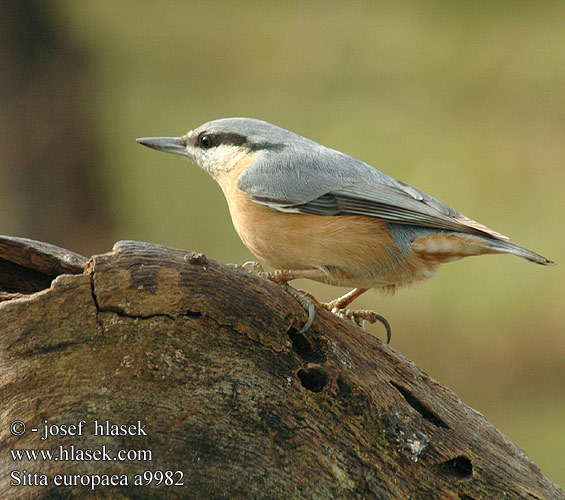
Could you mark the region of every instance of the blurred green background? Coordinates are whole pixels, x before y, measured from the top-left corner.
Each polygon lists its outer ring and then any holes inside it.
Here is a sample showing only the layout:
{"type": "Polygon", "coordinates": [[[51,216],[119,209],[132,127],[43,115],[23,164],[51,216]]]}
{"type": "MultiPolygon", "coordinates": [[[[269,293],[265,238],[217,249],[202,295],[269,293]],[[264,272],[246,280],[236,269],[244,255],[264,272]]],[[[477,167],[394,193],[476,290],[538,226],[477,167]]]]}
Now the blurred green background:
{"type": "MultiPolygon", "coordinates": [[[[22,173],[9,174],[19,154],[3,145],[0,227],[2,233],[47,240],[86,255],[108,251],[119,238],[143,240],[198,251],[223,262],[242,262],[252,258],[233,230],[223,195],[217,185],[195,166],[175,156],[153,152],[136,144],[135,137],[180,135],[206,121],[221,117],[246,116],[264,119],[359,158],[457,208],[466,215],[512,237],[513,241],[555,260],[560,266],[546,269],[508,255],[474,258],[443,266],[434,279],[389,297],[372,291],[354,304],[359,308],[375,308],[393,324],[393,346],[454,391],[526,451],[552,481],[565,485],[565,251],[565,9],[562,1],[397,2],[119,1],[65,2],[28,2],[48,29],[25,28],[40,40],[33,50],[36,72],[27,82],[14,84],[14,92],[27,103],[49,91],[54,97],[45,105],[52,124],[67,124],[66,99],[74,98],[85,134],[78,134],[73,121],[57,146],[44,153],[39,148],[31,164],[41,169],[22,187],[22,173]],[[77,85],[54,83],[41,72],[66,58],[52,54],[66,44],[81,67],[77,85]],[[77,196],[79,220],[68,227],[85,230],[77,235],[63,225],[62,217],[49,209],[85,185],[91,195],[77,196]],[[65,154],[80,173],[74,187],[55,192],[73,170],[55,174],[52,165],[65,154]],[[58,42],[42,46],[41,37],[49,31],[58,42]],[[25,188],[36,193],[25,211],[25,188]],[[56,178],[55,187],[38,190],[56,178]]],[[[27,104],[20,119],[2,120],[2,132],[20,143],[20,151],[31,154],[50,133],[49,122],[36,123],[37,106],[27,104]],[[21,138],[15,139],[15,121],[21,138]]],[[[296,285],[327,301],[345,290],[301,281],[296,285]]],[[[382,328],[371,326],[370,331],[382,337],[382,328]]],[[[8,62],[23,71],[17,59],[8,62]]]]}

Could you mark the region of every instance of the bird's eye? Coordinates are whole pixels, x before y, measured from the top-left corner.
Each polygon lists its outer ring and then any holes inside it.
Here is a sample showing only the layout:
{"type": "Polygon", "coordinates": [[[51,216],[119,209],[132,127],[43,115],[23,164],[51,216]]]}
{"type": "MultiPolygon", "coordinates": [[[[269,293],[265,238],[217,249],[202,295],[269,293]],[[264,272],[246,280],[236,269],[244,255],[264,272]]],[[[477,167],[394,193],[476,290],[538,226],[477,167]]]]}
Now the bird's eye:
{"type": "Polygon", "coordinates": [[[199,137],[199,146],[205,149],[209,149],[215,145],[215,141],[213,136],[209,134],[205,134],[199,137]]]}

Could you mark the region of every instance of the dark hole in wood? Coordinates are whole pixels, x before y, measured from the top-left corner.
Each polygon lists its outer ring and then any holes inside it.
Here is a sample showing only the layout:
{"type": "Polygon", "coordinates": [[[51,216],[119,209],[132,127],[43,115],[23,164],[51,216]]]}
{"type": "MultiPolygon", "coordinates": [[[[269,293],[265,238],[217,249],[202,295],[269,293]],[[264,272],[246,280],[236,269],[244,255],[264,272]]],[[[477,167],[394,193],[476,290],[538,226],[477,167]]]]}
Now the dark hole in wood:
{"type": "Polygon", "coordinates": [[[416,398],[409,390],[398,384],[393,381],[390,381],[390,384],[397,389],[412,408],[422,415],[422,417],[439,427],[449,429],[449,426],[428,407],[423,403],[416,398]]]}
{"type": "Polygon", "coordinates": [[[354,388],[344,376],[340,375],[337,378],[337,392],[336,396],[339,403],[341,405],[354,415],[359,416],[366,412],[370,411],[370,402],[368,397],[358,388],[354,388]]]}
{"type": "Polygon", "coordinates": [[[471,460],[464,456],[458,456],[454,458],[444,462],[440,464],[440,469],[442,472],[458,479],[463,479],[471,477],[473,473],[473,468],[471,460]]]}
{"type": "Polygon", "coordinates": [[[185,315],[191,318],[195,318],[197,319],[201,317],[202,315],[202,313],[201,312],[193,311],[186,311],[185,315]]]}
{"type": "Polygon", "coordinates": [[[313,348],[309,339],[303,334],[293,327],[291,327],[287,333],[292,343],[293,349],[302,359],[308,362],[320,362],[324,361],[324,355],[313,348]]]}
{"type": "Polygon", "coordinates": [[[457,497],[459,498],[457,499],[462,500],[476,500],[475,498],[465,494],[463,494],[457,497]]]}
{"type": "Polygon", "coordinates": [[[328,374],[323,370],[319,368],[308,368],[299,370],[297,374],[300,380],[302,385],[307,389],[313,392],[321,392],[327,384],[329,380],[328,374]]]}
{"type": "Polygon", "coordinates": [[[353,392],[350,386],[347,381],[344,377],[340,375],[337,379],[338,394],[338,398],[341,400],[339,401],[351,398],[353,392]]]}

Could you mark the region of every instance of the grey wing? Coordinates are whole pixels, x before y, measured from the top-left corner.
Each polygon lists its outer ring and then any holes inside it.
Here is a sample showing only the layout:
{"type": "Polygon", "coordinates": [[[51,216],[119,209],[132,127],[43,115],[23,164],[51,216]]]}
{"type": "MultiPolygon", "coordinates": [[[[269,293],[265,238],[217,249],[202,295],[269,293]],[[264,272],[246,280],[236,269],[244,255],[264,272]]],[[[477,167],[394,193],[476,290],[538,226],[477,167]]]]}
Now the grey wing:
{"type": "Polygon", "coordinates": [[[266,157],[257,159],[238,179],[238,186],[255,202],[279,211],[330,216],[337,215],[364,215],[385,219],[395,223],[424,226],[484,235],[499,239],[509,238],[463,215],[444,203],[387,175],[359,160],[334,150],[316,144],[305,151],[286,151],[275,158],[276,165],[266,157]]]}

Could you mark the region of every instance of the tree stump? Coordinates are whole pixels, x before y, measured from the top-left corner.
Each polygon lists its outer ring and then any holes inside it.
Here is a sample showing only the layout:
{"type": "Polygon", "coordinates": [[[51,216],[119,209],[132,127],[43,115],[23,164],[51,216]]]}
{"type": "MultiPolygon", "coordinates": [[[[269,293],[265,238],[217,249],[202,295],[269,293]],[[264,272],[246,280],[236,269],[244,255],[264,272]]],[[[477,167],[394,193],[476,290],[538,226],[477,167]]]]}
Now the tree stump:
{"type": "Polygon", "coordinates": [[[377,499],[565,499],[564,492],[546,478],[524,452],[454,394],[392,348],[355,326],[319,309],[313,326],[303,335],[298,332],[308,316],[295,299],[280,286],[241,269],[225,266],[200,254],[139,242],[117,242],[112,252],[86,259],[59,248],[29,240],[1,237],[0,242],[0,386],[2,409],[0,420],[0,497],[14,499],[175,499],[179,498],[306,499],[342,498],[377,499]],[[19,450],[53,450],[53,454],[33,459],[19,450]]]}

